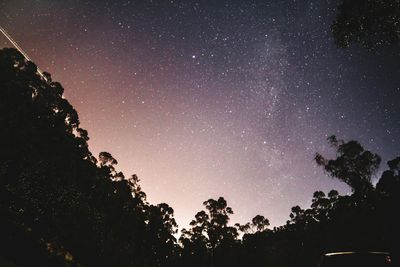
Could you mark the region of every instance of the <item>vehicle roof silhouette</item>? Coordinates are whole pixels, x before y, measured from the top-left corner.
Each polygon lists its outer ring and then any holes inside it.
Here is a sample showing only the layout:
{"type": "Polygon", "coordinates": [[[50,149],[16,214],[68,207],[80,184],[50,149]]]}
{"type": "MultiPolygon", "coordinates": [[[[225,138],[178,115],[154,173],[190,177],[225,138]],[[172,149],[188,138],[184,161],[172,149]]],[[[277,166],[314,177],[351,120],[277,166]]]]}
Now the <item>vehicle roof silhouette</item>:
{"type": "Polygon", "coordinates": [[[319,266],[324,267],[346,267],[355,266],[355,267],[359,266],[368,267],[377,267],[392,266],[392,260],[389,252],[381,251],[342,251],[338,252],[331,252],[323,254],[321,261],[319,266]]]}

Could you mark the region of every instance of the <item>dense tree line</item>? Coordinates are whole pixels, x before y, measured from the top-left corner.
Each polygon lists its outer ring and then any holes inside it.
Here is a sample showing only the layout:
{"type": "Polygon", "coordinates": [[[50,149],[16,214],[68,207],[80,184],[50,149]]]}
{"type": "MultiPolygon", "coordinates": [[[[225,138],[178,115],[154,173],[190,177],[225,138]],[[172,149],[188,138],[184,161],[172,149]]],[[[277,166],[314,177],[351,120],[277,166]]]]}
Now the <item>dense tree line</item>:
{"type": "Polygon", "coordinates": [[[37,74],[37,68],[32,62],[28,62],[16,49],[0,49],[0,199],[0,228],[1,234],[0,249],[3,259],[26,266],[60,266],[64,265],[101,266],[172,266],[177,245],[174,235],[177,229],[173,214],[173,209],[166,204],[152,205],[147,202],[145,193],[141,191],[137,176],[126,177],[115,169],[117,162],[108,152],[101,152],[97,159],[89,151],[87,142],[89,138],[87,131],[79,127],[79,120],[77,112],[63,96],[63,88],[59,83],[51,81],[50,75],[46,74],[46,80],[37,74]]]}
{"type": "Polygon", "coordinates": [[[0,233],[0,265],[11,266],[235,266],[315,266],[321,254],[328,251],[347,250],[387,250],[398,256],[399,250],[398,240],[400,236],[397,218],[400,200],[400,156],[388,162],[388,169],[383,172],[375,187],[372,182],[372,175],[378,170],[381,160],[379,156],[365,149],[356,141],[345,142],[333,136],[327,139],[337,153],[335,159],[328,159],[317,153],[315,159],[328,175],[347,183],[353,194],[342,196],[335,190],[325,193],[320,191],[314,192],[311,207],[304,209],[298,206],[293,207],[286,225],[270,229],[268,219],[260,215],[255,216],[250,222],[243,225],[230,223],[230,216],[234,213],[224,198],[210,199],[203,203],[205,209],[197,213],[187,229],[183,229],[177,241],[177,226],[172,208],[164,203],[153,205],[146,201],[146,194],[141,190],[138,177],[134,175],[127,177],[116,169],[117,161],[110,153],[102,152],[95,158],[88,149],[88,133],[79,126],[78,114],[63,96],[63,88],[46,73],[46,80],[39,76],[35,64],[27,61],[16,49],[0,49],[0,192],[0,233]]]}
{"type": "MultiPolygon", "coordinates": [[[[379,156],[365,149],[356,141],[345,142],[333,136],[327,139],[337,154],[333,160],[316,153],[315,160],[330,176],[348,184],[353,194],[342,196],[336,191],[315,191],[310,208],[293,207],[285,225],[271,229],[267,218],[258,214],[250,222],[243,225],[230,223],[230,216],[234,213],[224,198],[210,199],[204,202],[204,210],[197,213],[187,229],[182,229],[179,239],[173,209],[166,203],[154,205],[147,202],[146,195],[141,189],[137,175],[127,177],[116,169],[117,161],[110,153],[102,152],[96,158],[88,149],[88,132],[80,127],[78,113],[63,96],[63,88],[45,72],[46,80],[37,74],[37,68],[14,49],[0,49],[0,266],[227,266],[315,266],[321,254],[328,251],[349,250],[386,250],[397,256],[400,252],[398,218],[400,198],[400,156],[389,161],[377,184],[373,184],[372,177],[382,163],[379,156]]],[[[354,42],[372,50],[384,46],[397,45],[400,37],[400,2],[396,0],[343,0],[336,18],[331,27],[335,40],[340,47],[347,47],[354,42]]]]}

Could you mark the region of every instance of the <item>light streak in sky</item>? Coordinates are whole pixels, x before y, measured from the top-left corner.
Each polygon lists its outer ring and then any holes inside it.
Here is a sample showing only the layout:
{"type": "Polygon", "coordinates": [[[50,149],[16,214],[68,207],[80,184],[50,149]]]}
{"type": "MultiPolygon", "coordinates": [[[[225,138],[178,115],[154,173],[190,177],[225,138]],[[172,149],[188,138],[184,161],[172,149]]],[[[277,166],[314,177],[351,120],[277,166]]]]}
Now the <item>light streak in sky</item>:
{"type": "MultiPolygon", "coordinates": [[[[21,48],[18,44],[8,33],[4,28],[0,26],[0,31],[8,40],[25,58],[28,62],[29,61],[33,62],[26,52],[21,48]]],[[[42,71],[37,66],[37,71],[42,78],[47,82],[48,81],[46,77],[44,75],[42,71]]]]}

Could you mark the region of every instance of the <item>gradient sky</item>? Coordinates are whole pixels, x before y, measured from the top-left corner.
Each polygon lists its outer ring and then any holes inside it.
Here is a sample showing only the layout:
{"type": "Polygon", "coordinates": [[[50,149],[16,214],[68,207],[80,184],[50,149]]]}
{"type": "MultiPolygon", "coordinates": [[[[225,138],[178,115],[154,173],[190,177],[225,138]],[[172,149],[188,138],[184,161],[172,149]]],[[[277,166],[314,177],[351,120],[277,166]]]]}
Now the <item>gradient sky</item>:
{"type": "MultiPolygon", "coordinates": [[[[118,168],[128,175],[137,173],[151,203],[166,202],[173,207],[180,227],[186,227],[207,198],[225,197],[235,213],[231,222],[247,222],[258,213],[266,216],[274,226],[284,224],[289,217],[290,209],[293,205],[309,206],[313,191],[336,189],[345,194],[350,191],[347,186],[326,176],[313,161],[314,153],[333,154],[325,139],[334,133],[340,138],[358,140],[367,148],[380,154],[385,162],[400,153],[400,47],[369,52],[355,45],[346,51],[336,48],[329,27],[335,15],[338,0],[236,1],[143,0],[139,1],[31,0],[0,0],[0,25],[8,30],[41,69],[48,72],[64,86],[66,96],[78,111],[82,126],[89,131],[91,152],[96,155],[101,151],[109,151],[119,162],[118,168]]],[[[0,37],[0,47],[11,46],[4,37],[0,37]]]]}

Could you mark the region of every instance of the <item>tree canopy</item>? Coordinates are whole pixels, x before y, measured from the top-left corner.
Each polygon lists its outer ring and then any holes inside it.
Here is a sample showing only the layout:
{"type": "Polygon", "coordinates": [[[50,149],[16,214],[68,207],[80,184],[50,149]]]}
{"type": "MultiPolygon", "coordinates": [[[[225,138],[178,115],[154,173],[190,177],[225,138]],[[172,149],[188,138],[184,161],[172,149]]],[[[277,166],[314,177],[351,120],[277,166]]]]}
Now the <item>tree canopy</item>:
{"type": "Polygon", "coordinates": [[[323,167],[327,174],[340,180],[349,185],[355,194],[366,194],[372,187],[372,176],[378,168],[381,161],[380,156],[364,149],[357,141],[344,142],[343,140],[339,140],[334,136],[330,136],[328,140],[331,146],[336,149],[337,155],[336,159],[329,160],[325,158],[320,154],[316,152],[315,159],[317,164],[323,167]]]}
{"type": "Polygon", "coordinates": [[[323,252],[343,250],[386,250],[399,256],[400,248],[398,241],[400,233],[397,221],[400,199],[400,156],[387,162],[388,169],[384,171],[375,188],[372,176],[378,169],[381,159],[377,154],[367,150],[357,141],[344,141],[332,136],[328,140],[337,153],[335,159],[327,159],[317,152],[315,159],[328,175],[346,183],[353,189],[352,194],[342,196],[335,189],[329,192],[317,191],[312,195],[310,207],[306,208],[296,205],[290,210],[287,223],[271,229],[269,219],[258,214],[249,222],[243,224],[234,224],[230,221],[234,211],[223,197],[209,199],[203,203],[204,209],[196,213],[188,228],[182,230],[179,237],[173,209],[167,203],[149,204],[136,175],[126,176],[117,169],[118,162],[109,152],[102,152],[96,157],[90,152],[88,144],[89,136],[87,131],[81,128],[78,113],[63,95],[64,90],[61,84],[52,81],[50,74],[45,73],[47,80],[38,75],[36,65],[27,61],[16,49],[4,49],[0,50],[0,207],[0,266],[11,266],[186,266],[212,267],[228,266],[314,266],[323,252]]]}
{"type": "Polygon", "coordinates": [[[368,49],[372,50],[384,46],[398,44],[400,39],[400,1],[396,0],[343,0],[341,4],[338,8],[339,12],[336,18],[331,25],[331,29],[336,42],[341,47],[346,48],[353,42],[359,43],[368,49]]]}

